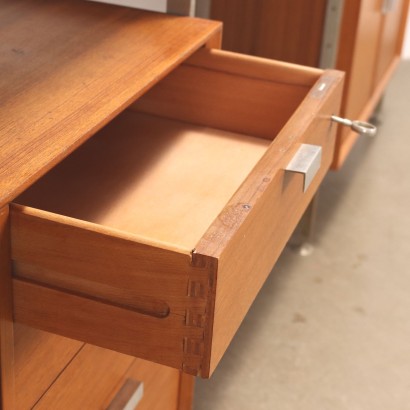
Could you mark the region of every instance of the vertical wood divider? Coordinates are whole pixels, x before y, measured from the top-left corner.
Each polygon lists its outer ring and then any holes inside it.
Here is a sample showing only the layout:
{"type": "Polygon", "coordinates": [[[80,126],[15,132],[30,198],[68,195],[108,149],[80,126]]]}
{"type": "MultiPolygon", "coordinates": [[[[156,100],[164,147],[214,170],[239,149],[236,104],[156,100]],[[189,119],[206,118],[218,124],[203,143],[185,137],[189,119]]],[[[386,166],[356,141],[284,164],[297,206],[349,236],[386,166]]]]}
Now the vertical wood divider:
{"type": "Polygon", "coordinates": [[[6,206],[0,209],[0,379],[1,385],[0,394],[0,408],[3,410],[15,410],[14,367],[14,342],[13,319],[11,272],[10,247],[10,242],[9,207],[6,206]]]}
{"type": "Polygon", "coordinates": [[[178,410],[192,410],[193,406],[194,392],[195,381],[195,377],[182,372],[180,374],[180,379],[178,405],[178,410]]]}

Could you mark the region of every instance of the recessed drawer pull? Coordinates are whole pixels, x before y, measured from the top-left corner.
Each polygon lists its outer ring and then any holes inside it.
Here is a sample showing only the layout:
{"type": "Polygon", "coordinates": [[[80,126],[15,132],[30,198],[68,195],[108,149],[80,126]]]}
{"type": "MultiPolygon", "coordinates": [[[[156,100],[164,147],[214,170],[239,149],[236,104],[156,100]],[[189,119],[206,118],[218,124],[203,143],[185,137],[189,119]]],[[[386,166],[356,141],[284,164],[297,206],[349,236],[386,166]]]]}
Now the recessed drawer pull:
{"type": "Polygon", "coordinates": [[[336,122],[349,127],[354,131],[360,134],[361,135],[365,135],[371,137],[372,137],[376,136],[377,132],[377,127],[374,125],[367,122],[359,121],[354,121],[333,115],[331,119],[336,122]]]}
{"type": "Polygon", "coordinates": [[[303,187],[303,192],[305,192],[314,178],[321,165],[322,150],[323,149],[319,146],[308,144],[302,144],[298,150],[295,155],[289,163],[285,170],[285,171],[294,173],[298,173],[303,174],[304,178],[303,187]]]}
{"type": "Polygon", "coordinates": [[[143,383],[132,379],[127,379],[117,394],[111,402],[107,409],[108,410],[134,410],[139,404],[143,397],[144,390],[143,383]]]}

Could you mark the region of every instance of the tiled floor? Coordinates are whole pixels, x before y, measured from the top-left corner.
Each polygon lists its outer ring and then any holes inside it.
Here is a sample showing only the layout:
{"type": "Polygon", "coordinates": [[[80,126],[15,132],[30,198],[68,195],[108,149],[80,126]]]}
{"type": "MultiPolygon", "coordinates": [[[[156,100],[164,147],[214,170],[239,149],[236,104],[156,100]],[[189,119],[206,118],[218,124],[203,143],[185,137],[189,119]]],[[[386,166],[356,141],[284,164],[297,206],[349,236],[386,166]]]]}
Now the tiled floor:
{"type": "Polygon", "coordinates": [[[197,381],[195,410],[410,410],[410,62],[403,62],[386,92],[379,135],[375,140],[361,139],[342,170],[327,177],[320,192],[319,214],[315,250],[311,256],[302,257],[287,248],[263,288],[221,363],[211,379],[197,381]]]}

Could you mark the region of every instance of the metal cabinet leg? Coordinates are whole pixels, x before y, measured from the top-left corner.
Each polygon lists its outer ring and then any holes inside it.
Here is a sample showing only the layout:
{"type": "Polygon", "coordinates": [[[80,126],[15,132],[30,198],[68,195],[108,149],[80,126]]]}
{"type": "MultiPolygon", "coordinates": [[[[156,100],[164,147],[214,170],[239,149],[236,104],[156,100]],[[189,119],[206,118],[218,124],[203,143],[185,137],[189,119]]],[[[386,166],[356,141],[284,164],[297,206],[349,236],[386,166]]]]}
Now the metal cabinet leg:
{"type": "Polygon", "coordinates": [[[291,248],[302,256],[308,256],[312,254],[314,250],[314,246],[313,246],[315,231],[319,198],[319,190],[313,198],[301,219],[292,236],[289,242],[289,245],[291,248]]]}

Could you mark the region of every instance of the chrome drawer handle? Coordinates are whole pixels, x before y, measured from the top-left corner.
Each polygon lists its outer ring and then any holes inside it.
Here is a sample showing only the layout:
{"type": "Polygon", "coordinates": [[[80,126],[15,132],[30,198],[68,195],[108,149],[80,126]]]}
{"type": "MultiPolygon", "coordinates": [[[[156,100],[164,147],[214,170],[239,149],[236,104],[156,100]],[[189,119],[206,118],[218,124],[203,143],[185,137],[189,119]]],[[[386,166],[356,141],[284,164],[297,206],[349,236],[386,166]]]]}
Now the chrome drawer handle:
{"type": "Polygon", "coordinates": [[[321,165],[322,147],[314,145],[308,144],[301,144],[301,145],[296,153],[285,169],[286,172],[295,173],[299,173],[303,175],[303,192],[307,192],[306,191],[320,168],[321,165]]]}
{"type": "Polygon", "coordinates": [[[117,394],[113,399],[107,409],[108,410],[134,410],[139,404],[143,397],[144,390],[143,383],[132,379],[127,379],[117,394]]]}
{"type": "Polygon", "coordinates": [[[331,119],[336,122],[349,127],[354,131],[360,134],[361,135],[365,135],[371,137],[372,137],[376,136],[377,132],[377,127],[367,122],[359,121],[354,121],[336,116],[332,115],[331,119]]]}

